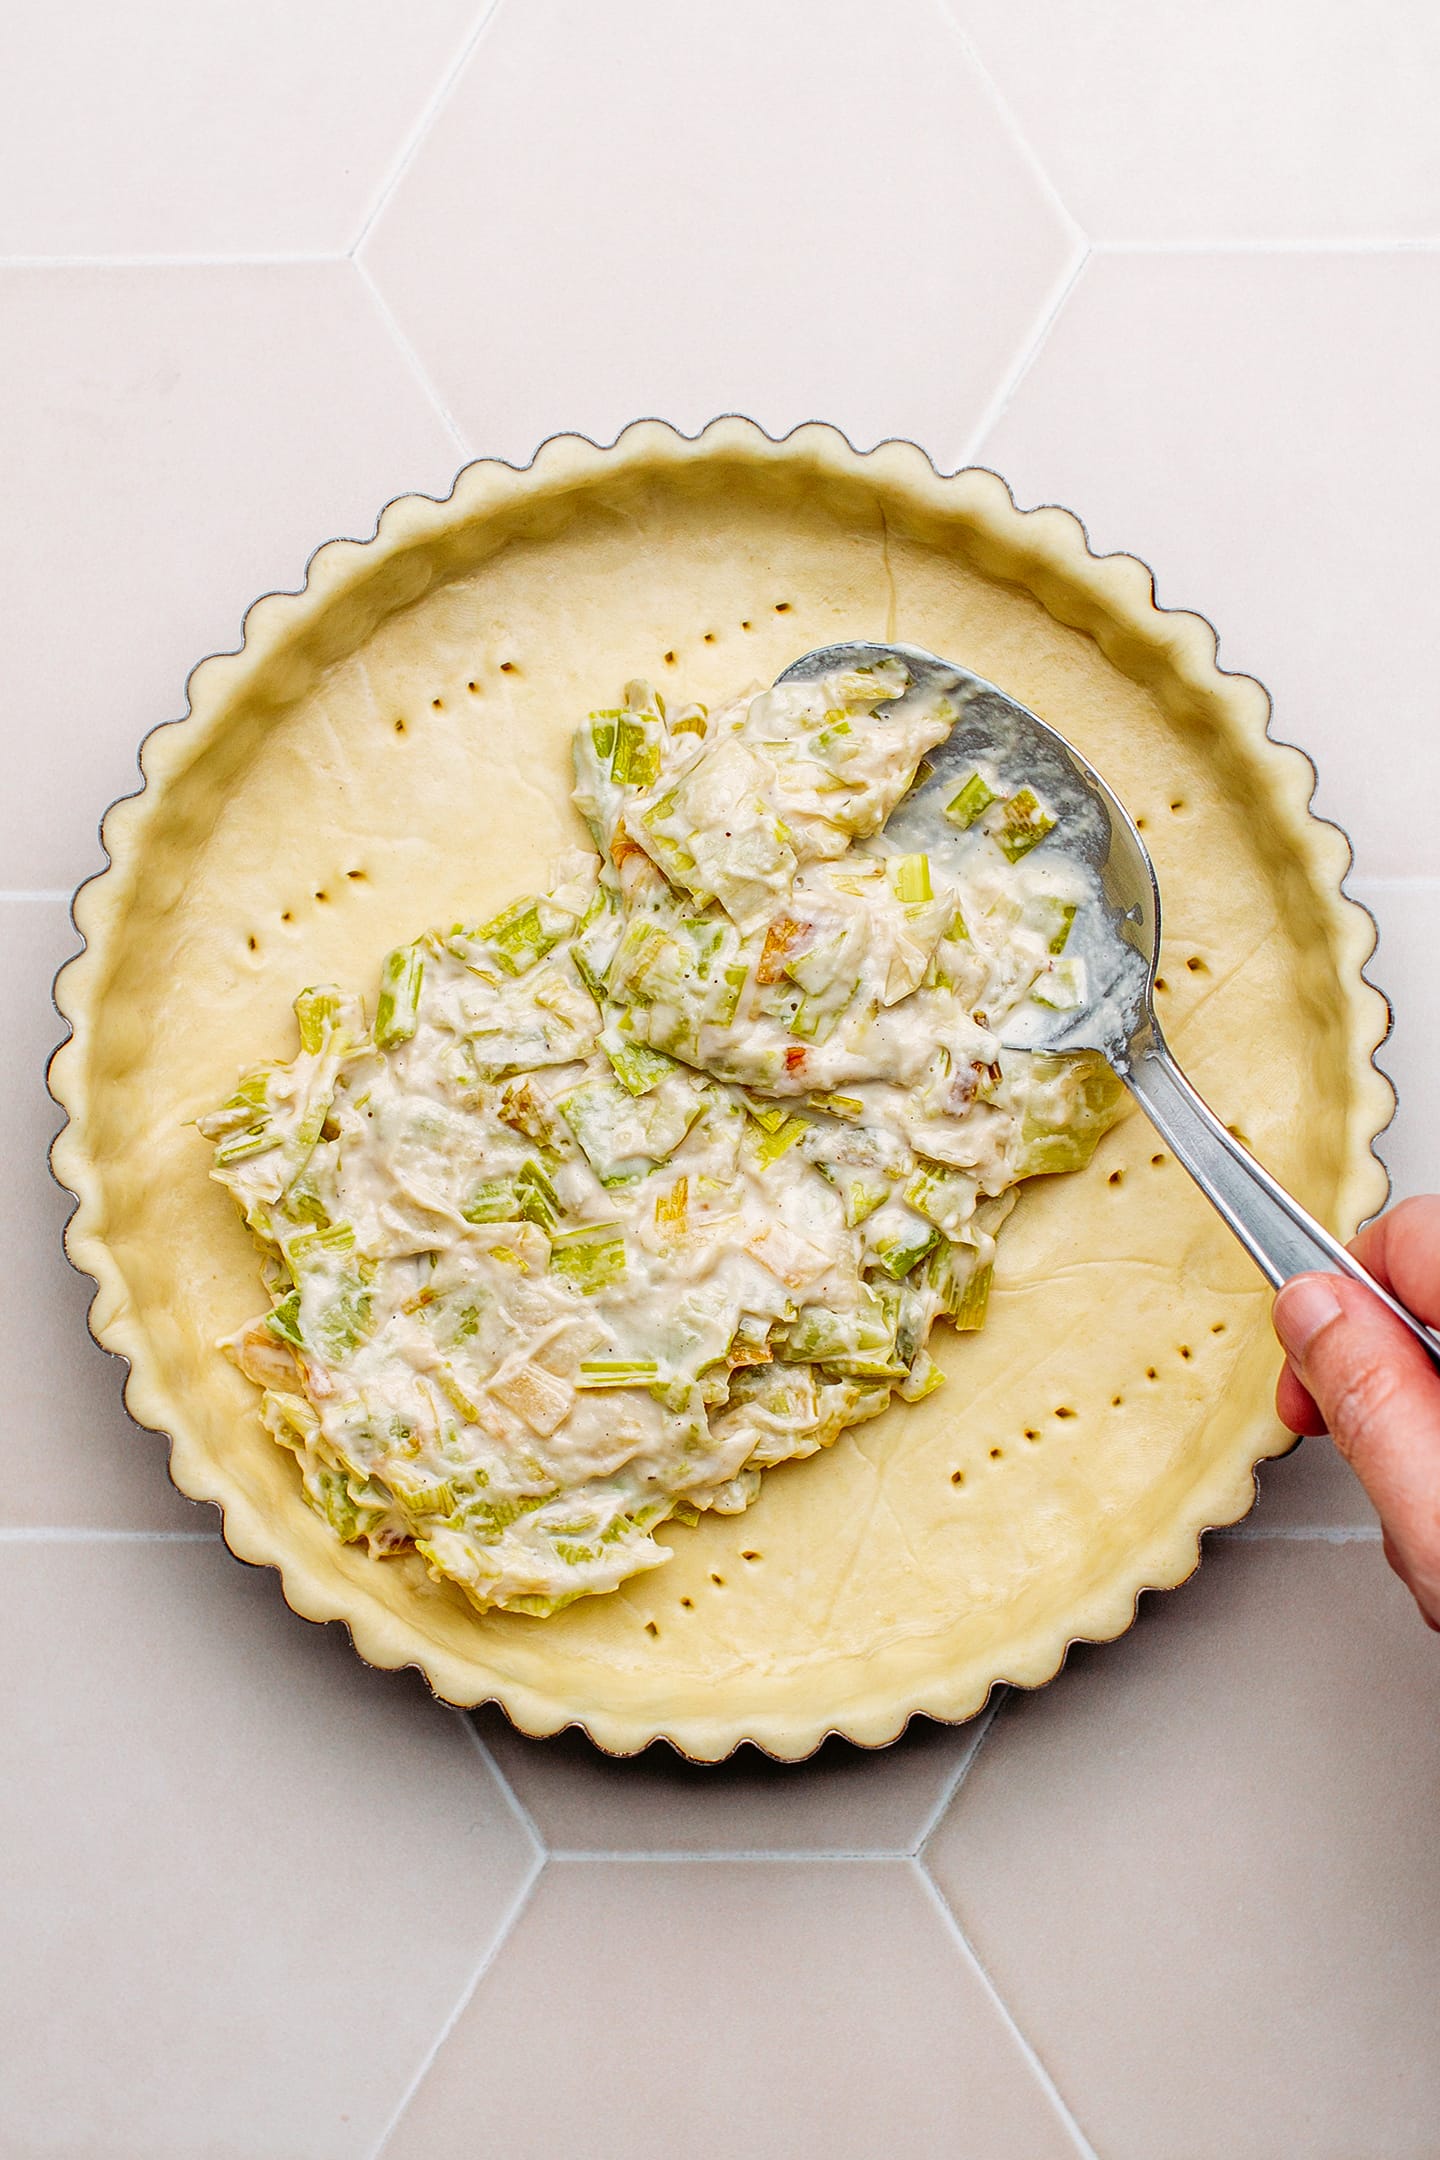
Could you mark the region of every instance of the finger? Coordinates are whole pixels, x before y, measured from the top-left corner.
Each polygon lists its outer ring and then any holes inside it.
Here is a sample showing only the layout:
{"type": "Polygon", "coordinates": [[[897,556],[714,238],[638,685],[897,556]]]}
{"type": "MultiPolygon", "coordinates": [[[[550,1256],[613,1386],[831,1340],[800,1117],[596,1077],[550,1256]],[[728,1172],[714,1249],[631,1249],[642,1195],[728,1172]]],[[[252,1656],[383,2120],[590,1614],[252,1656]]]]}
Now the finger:
{"type": "Polygon", "coordinates": [[[1326,1430],[1325,1418],[1287,1358],[1281,1372],[1276,1388],[1276,1409],[1279,1420],[1288,1430],[1299,1435],[1320,1435],[1326,1430]]]}
{"type": "Polygon", "coordinates": [[[1382,1532],[1382,1546],[1387,1561],[1393,1571],[1415,1598],[1423,1619],[1432,1630],[1440,1633],[1440,1618],[1426,1609],[1403,1557],[1388,1532],[1382,1532]]]}
{"type": "Polygon", "coordinates": [[[1440,1617],[1440,1379],[1419,1343],[1361,1284],[1340,1276],[1306,1275],[1284,1285],[1275,1302],[1275,1324],[1290,1361],[1322,1414],[1336,1443],[1362,1479],[1393,1544],[1399,1566],[1427,1617],[1440,1617]]]}
{"type": "Polygon", "coordinates": [[[1403,1201],[1363,1229],[1352,1242],[1350,1250],[1379,1282],[1428,1325],[1440,1325],[1440,1195],[1422,1195],[1403,1201]]]}

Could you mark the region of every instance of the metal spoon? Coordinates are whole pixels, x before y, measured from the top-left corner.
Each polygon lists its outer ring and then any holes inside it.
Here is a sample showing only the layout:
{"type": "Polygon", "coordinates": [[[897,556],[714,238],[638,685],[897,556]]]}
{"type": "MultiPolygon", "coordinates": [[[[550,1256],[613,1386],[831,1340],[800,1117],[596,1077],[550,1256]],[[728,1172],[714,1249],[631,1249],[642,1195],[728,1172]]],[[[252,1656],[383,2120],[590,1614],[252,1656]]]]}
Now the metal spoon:
{"type": "Polygon", "coordinates": [[[981,763],[1011,792],[1028,784],[1054,814],[1065,857],[1087,872],[1092,894],[1078,909],[1066,951],[1081,947],[1086,963],[1088,1002],[1068,1012],[1029,1006],[1003,1046],[1034,1051],[1098,1051],[1107,1059],[1171,1149],[1274,1287],[1311,1270],[1343,1274],[1363,1283],[1413,1333],[1440,1367],[1440,1339],[1388,1292],[1235,1139],[1187,1081],[1164,1041],[1153,1003],[1161,918],[1160,895],[1151,858],[1131,818],[1100,776],[1050,726],[987,681],[926,651],[904,645],[857,641],[814,650],[783,671],[779,685],[899,658],[912,678],[904,696],[944,694],[959,714],[947,738],[928,753],[921,777],[887,822],[881,844],[888,850],[926,852],[943,867],[988,844],[977,826],[960,833],[942,811],[981,763]]]}

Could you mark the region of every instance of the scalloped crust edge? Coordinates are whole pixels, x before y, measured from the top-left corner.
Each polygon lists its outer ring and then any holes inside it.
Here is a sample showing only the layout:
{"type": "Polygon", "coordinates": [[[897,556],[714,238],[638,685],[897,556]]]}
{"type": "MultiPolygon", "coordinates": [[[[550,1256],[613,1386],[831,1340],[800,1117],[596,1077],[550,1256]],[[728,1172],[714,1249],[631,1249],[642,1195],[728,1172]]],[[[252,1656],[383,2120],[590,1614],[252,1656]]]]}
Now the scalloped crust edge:
{"type": "Polygon", "coordinates": [[[380,1669],[417,1668],[440,1700],[463,1708],[496,1701],[520,1731],[535,1738],[576,1727],[604,1752],[628,1756],[661,1739],[693,1761],[718,1761],[747,1741],[778,1760],[801,1761],[834,1734],[867,1749],[891,1745],[915,1715],[950,1724],[974,1717],[998,1687],[1041,1688],[1059,1673],[1073,1644],[1111,1642],[1133,1624],[1141,1594],[1180,1586],[1198,1566],[1203,1535],[1241,1520],[1257,1498],[1256,1466],[1296,1444],[1270,1421],[1256,1422],[1250,1466],[1135,1550],[1129,1581],[1108,1584],[1066,1634],[1041,1627],[998,1672],[958,1672],[897,1709],[892,1690],[854,1704],[841,1722],[752,1717],[743,1732],[699,1716],[663,1728],[600,1708],[578,1718],[570,1705],[519,1683],[477,1687],[474,1667],[414,1638],[394,1616],[373,1606],[357,1614],[319,1572],[277,1547],[273,1528],[172,1423],[119,1267],[103,1238],[100,1172],[84,1141],[89,1091],[79,1046],[107,930],[122,908],[127,871],[159,790],[264,655],[328,605],[362,559],[397,552],[461,516],[617,467],[683,463],[722,452],[764,463],[803,457],[821,469],[891,482],[924,506],[966,513],[981,530],[1012,538],[1022,529],[1037,572],[1030,589],[1064,621],[1063,595],[1077,587],[1197,691],[1222,698],[1273,774],[1273,796],[1330,907],[1328,925],[1349,1017],[1355,1082],[1347,1170],[1336,1213],[1347,1230],[1384,1206],[1389,1180],[1372,1144],[1394,1116],[1395,1091],[1374,1060],[1392,1025],[1389,1002],[1365,973],[1378,935],[1372,915],[1343,889],[1354,859],[1346,833],[1311,810],[1317,772],[1305,752],[1270,735],[1271,699],[1258,680],[1220,668],[1217,631],[1203,614],[1159,607],[1152,571],[1131,554],[1095,555],[1081,519],[1056,504],[1021,511],[1003,478],[982,466],[943,476],[917,445],[896,439],[861,453],[833,426],[811,421],[776,439],[742,416],[725,416],[691,437],[656,419],[633,422],[608,447],[571,433],[549,438],[526,467],[491,458],[463,467],[448,498],[405,495],[385,506],[370,540],[331,539],[314,551],[299,590],[264,594],[245,613],[239,647],[201,660],[188,676],[186,714],[152,729],[139,748],[140,790],[113,803],[100,828],[107,866],[77,890],[71,912],[83,949],[58,971],[53,1001],[71,1031],[48,1064],[49,1091],[67,1117],[49,1156],[54,1178],[77,1199],[64,1236],[70,1262],[97,1284],[88,1319],[95,1342],[128,1365],[124,1400],[133,1419],[167,1439],[171,1480],[187,1497],[219,1507],[226,1546],[243,1563],[275,1569],[290,1608],[315,1623],[343,1622],[361,1659],[380,1669]]]}

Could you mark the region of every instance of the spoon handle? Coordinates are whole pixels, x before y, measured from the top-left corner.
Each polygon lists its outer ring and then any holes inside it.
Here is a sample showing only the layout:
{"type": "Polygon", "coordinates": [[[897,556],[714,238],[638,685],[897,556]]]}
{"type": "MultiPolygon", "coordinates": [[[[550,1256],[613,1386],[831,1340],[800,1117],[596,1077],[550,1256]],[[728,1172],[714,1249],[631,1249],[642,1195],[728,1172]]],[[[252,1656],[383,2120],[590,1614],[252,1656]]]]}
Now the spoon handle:
{"type": "Polygon", "coordinates": [[[1135,1054],[1123,1079],[1162,1137],[1276,1289],[1297,1274],[1314,1271],[1344,1274],[1362,1283],[1416,1336],[1434,1363],[1440,1369],[1440,1336],[1423,1324],[1369,1274],[1322,1225],[1282,1188],[1225,1128],[1187,1080],[1158,1034],[1135,1054]]]}

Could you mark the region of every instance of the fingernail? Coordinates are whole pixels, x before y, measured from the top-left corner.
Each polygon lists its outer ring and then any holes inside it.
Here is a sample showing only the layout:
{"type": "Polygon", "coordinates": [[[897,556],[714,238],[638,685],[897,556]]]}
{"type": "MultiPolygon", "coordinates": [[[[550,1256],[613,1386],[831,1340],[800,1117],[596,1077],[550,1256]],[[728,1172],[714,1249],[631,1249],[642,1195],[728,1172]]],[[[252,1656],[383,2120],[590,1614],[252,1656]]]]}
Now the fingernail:
{"type": "Polygon", "coordinates": [[[1276,1298],[1274,1309],[1275,1328],[1287,1352],[1302,1360],[1317,1333],[1341,1315],[1342,1307],[1334,1289],[1324,1276],[1311,1274],[1295,1278],[1282,1287],[1276,1298]]]}

